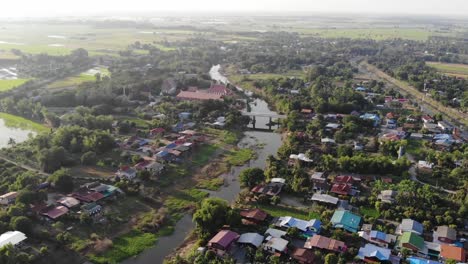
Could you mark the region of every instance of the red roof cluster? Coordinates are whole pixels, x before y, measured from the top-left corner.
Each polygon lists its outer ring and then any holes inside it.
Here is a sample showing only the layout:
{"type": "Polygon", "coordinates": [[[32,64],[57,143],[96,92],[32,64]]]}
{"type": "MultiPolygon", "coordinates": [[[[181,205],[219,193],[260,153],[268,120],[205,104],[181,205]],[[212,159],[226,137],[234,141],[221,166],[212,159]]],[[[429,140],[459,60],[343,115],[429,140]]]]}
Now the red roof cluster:
{"type": "Polygon", "coordinates": [[[201,92],[194,92],[186,91],[182,91],[176,96],[178,99],[187,100],[220,100],[222,99],[222,95],[209,93],[201,92]]]}
{"type": "Polygon", "coordinates": [[[223,95],[228,95],[232,94],[232,91],[223,85],[215,84],[214,83],[207,91],[207,93],[212,94],[220,95],[225,96],[223,95]]]}
{"type": "Polygon", "coordinates": [[[353,184],[354,182],[354,180],[352,176],[346,176],[342,175],[340,176],[336,176],[334,180],[334,183],[340,183],[353,184]]]}
{"type": "Polygon", "coordinates": [[[98,192],[91,191],[87,190],[80,190],[80,191],[73,193],[71,196],[83,202],[89,203],[98,201],[104,198],[104,195],[98,192]]]}
{"type": "Polygon", "coordinates": [[[331,192],[334,193],[341,195],[346,195],[350,194],[352,187],[350,184],[340,183],[336,183],[335,185],[334,183],[331,189],[331,192]]]}

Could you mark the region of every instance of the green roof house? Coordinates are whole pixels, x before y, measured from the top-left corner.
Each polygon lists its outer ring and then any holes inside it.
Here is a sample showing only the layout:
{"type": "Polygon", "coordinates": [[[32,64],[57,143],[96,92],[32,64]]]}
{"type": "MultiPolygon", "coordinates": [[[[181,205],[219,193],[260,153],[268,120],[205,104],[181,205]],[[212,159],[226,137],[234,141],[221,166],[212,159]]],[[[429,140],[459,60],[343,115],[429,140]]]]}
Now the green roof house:
{"type": "Polygon", "coordinates": [[[334,228],[342,228],[350,232],[356,233],[359,229],[361,224],[362,219],[361,217],[346,210],[337,210],[332,217],[331,222],[332,223],[334,228]]]}
{"type": "Polygon", "coordinates": [[[411,232],[404,232],[399,241],[399,244],[400,248],[406,248],[411,250],[415,252],[417,252],[423,249],[424,245],[424,240],[422,237],[415,233],[411,232]]]}

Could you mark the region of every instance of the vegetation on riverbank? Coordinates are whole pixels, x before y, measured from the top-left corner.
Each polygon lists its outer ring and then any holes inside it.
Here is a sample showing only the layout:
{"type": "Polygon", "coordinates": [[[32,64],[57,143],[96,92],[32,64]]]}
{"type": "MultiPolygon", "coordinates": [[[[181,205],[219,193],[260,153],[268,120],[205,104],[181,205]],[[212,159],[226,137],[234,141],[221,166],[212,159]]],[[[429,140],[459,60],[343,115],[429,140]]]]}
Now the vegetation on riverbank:
{"type": "Polygon", "coordinates": [[[22,117],[9,114],[0,112],[0,119],[4,121],[6,127],[17,128],[26,130],[30,130],[37,133],[41,133],[49,131],[49,130],[50,129],[43,125],[30,120],[26,119],[22,117]]]}

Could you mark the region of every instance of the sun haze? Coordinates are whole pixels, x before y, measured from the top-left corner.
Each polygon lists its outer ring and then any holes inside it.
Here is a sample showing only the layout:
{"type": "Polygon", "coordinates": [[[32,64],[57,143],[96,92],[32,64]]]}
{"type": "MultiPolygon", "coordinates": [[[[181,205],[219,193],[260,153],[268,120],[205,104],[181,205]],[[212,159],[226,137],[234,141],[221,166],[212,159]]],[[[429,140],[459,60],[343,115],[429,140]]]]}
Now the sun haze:
{"type": "Polygon", "coordinates": [[[223,12],[281,13],[292,12],[299,12],[303,13],[314,12],[337,13],[396,14],[420,14],[443,15],[468,15],[468,1],[464,0],[394,0],[390,1],[378,0],[329,0],[325,1],[311,0],[238,0],[234,1],[218,0],[175,0],[171,1],[151,0],[114,1],[74,0],[65,1],[61,0],[44,0],[38,1],[19,0],[4,2],[0,11],[0,17],[36,17],[59,16],[70,16],[133,13],[189,13],[194,14],[204,12],[210,13],[223,12]]]}

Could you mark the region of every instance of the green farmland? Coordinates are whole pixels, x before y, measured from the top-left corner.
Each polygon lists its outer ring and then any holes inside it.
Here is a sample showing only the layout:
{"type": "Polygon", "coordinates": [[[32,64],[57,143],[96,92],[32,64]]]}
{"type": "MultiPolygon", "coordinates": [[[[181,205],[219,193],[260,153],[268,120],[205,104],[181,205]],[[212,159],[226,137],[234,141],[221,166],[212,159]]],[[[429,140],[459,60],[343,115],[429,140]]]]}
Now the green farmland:
{"type": "Polygon", "coordinates": [[[30,79],[15,79],[13,80],[0,80],[0,92],[7,91],[19,86],[27,82],[30,79]]]}

